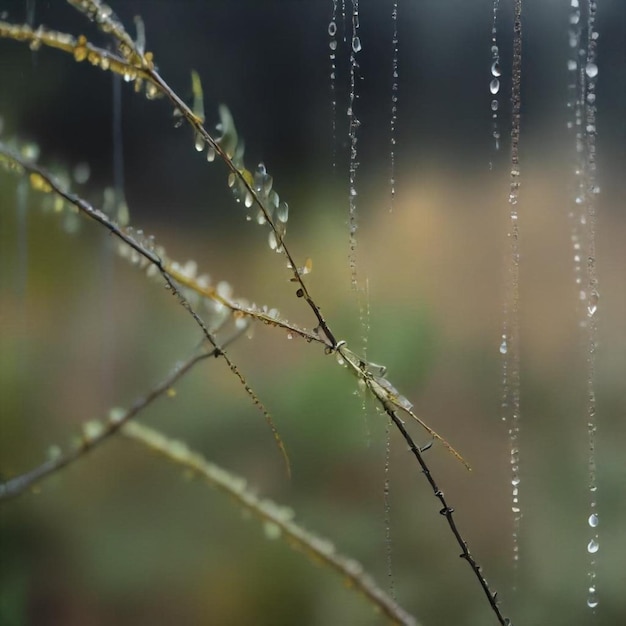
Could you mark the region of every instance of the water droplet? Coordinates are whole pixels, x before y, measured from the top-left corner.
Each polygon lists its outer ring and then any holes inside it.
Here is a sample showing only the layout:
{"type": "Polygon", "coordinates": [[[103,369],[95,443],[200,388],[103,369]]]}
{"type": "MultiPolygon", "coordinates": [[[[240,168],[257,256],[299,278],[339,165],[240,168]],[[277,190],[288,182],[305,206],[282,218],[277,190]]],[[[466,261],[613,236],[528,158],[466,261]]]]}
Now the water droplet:
{"type": "Polygon", "coordinates": [[[48,449],[47,454],[48,460],[53,462],[59,459],[62,455],[62,451],[60,447],[56,445],[51,445],[48,449]]]}
{"type": "Polygon", "coordinates": [[[88,164],[83,162],[76,165],[73,171],[73,177],[77,184],[85,184],[89,180],[90,174],[90,168],[88,164]]]}
{"type": "Polygon", "coordinates": [[[590,294],[589,299],[587,310],[588,316],[591,317],[597,312],[598,303],[599,299],[599,294],[595,291],[590,294]]]}
{"type": "Polygon", "coordinates": [[[494,78],[491,82],[489,88],[490,88],[490,92],[494,95],[498,93],[500,87],[500,83],[498,79],[494,78]]]}
{"type": "Polygon", "coordinates": [[[596,587],[593,585],[589,587],[588,591],[587,606],[592,609],[598,606],[599,601],[598,600],[596,587]]]}
{"type": "Polygon", "coordinates": [[[594,513],[589,516],[588,521],[589,526],[593,528],[597,527],[599,523],[599,519],[597,514],[594,513]]]}
{"type": "Polygon", "coordinates": [[[274,231],[270,231],[268,237],[268,242],[270,249],[274,250],[278,249],[277,248],[278,243],[274,231]]]}
{"type": "Polygon", "coordinates": [[[207,160],[208,162],[212,162],[214,161],[216,156],[216,152],[214,148],[210,145],[207,150],[207,160]]]}
{"type": "Polygon", "coordinates": [[[337,26],[335,21],[331,21],[329,24],[328,28],[328,32],[329,36],[334,37],[336,34],[337,30],[337,26]]]}
{"type": "Polygon", "coordinates": [[[499,350],[502,355],[507,354],[508,350],[508,346],[505,338],[502,342],[500,345],[499,350]]]}
{"type": "Polygon", "coordinates": [[[244,204],[246,208],[250,208],[252,205],[254,200],[252,195],[248,190],[245,195],[244,204]]]}
{"type": "Polygon", "coordinates": [[[585,66],[585,71],[586,75],[590,78],[595,78],[598,74],[598,66],[594,63],[590,62],[585,66]]]}
{"type": "Polygon", "coordinates": [[[575,71],[577,68],[577,64],[576,60],[570,59],[567,62],[567,69],[570,71],[575,71]]]}
{"type": "Polygon", "coordinates": [[[276,218],[281,222],[286,223],[288,219],[288,205],[285,201],[281,201],[276,211],[276,218]]]}
{"type": "Polygon", "coordinates": [[[204,139],[201,134],[197,133],[195,137],[195,141],[194,144],[195,148],[198,152],[202,152],[205,144],[204,139]]]}
{"type": "Polygon", "coordinates": [[[354,36],[352,40],[352,49],[354,53],[358,53],[362,48],[361,41],[359,36],[354,36]]]}
{"type": "Polygon", "coordinates": [[[599,544],[597,540],[594,538],[588,543],[587,550],[590,554],[594,554],[598,552],[599,548],[599,544]]]}
{"type": "Polygon", "coordinates": [[[491,67],[491,72],[494,77],[500,77],[501,75],[501,71],[500,66],[498,61],[494,61],[491,67]]]}
{"type": "Polygon", "coordinates": [[[277,523],[266,521],[263,526],[264,533],[267,539],[275,540],[281,537],[282,531],[281,527],[277,523]]]}
{"type": "Polygon", "coordinates": [[[492,111],[497,111],[499,107],[499,104],[498,100],[495,99],[491,101],[491,107],[492,111]]]}

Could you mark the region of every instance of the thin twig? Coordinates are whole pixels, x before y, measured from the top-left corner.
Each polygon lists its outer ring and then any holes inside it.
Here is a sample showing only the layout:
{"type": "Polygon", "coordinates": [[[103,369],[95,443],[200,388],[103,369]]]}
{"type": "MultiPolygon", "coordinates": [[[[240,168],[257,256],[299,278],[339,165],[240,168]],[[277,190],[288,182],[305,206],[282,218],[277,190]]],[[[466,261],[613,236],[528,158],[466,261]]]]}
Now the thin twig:
{"type": "Polygon", "coordinates": [[[385,403],[384,409],[402,435],[419,464],[423,473],[431,488],[436,498],[440,501],[442,508],[439,512],[446,518],[450,529],[461,549],[460,557],[467,561],[480,584],[487,598],[492,609],[500,623],[504,626],[511,626],[511,620],[503,616],[498,605],[497,592],[491,590],[478,564],[469,551],[468,545],[458,529],[453,516],[454,509],[448,505],[443,492],[438,486],[419,448],[414,442],[394,408],[385,403]]]}
{"type": "Polygon", "coordinates": [[[361,564],[354,560],[337,553],[332,543],[305,530],[292,520],[293,513],[291,509],[282,507],[269,500],[260,498],[246,488],[246,481],[209,462],[199,454],[189,449],[184,442],[173,440],[145,425],[134,422],[124,426],[122,434],[145,445],[164,456],[169,460],[181,465],[199,475],[212,486],[231,496],[241,508],[249,511],[263,522],[269,535],[275,537],[281,536],[290,547],[304,553],[315,563],[322,563],[339,574],[345,581],[347,586],[355,589],[360,592],[384,615],[393,623],[406,625],[418,626],[415,618],[406,612],[365,573],[361,564]]]}
{"type": "MultiPolygon", "coordinates": [[[[114,434],[125,424],[166,392],[195,365],[202,360],[218,354],[218,349],[193,355],[183,363],[175,367],[165,379],[144,396],[137,399],[129,409],[120,413],[112,413],[106,421],[100,423],[102,428],[91,436],[84,432],[78,446],[71,450],[47,461],[27,472],[8,480],[0,485],[0,501],[7,500],[18,496],[41,481],[80,459],[89,452],[103,443],[114,434]]],[[[238,333],[225,343],[229,343],[242,333],[238,333]]]]}
{"type": "Polygon", "coordinates": [[[122,240],[150,263],[155,266],[165,281],[167,286],[201,329],[204,336],[214,348],[217,356],[222,357],[230,370],[237,378],[254,404],[263,415],[272,433],[277,446],[283,458],[287,474],[291,475],[290,461],[286,449],[270,414],[259,398],[249,385],[237,366],[218,343],[214,335],[177,286],[175,280],[169,273],[162,259],[154,252],[146,248],[133,237],[123,230],[102,212],[94,207],[82,198],[64,188],[48,171],[36,164],[23,158],[14,151],[9,149],[0,142],[0,155],[4,155],[13,161],[13,166],[17,165],[30,173],[31,185],[43,192],[53,192],[77,208],[80,212],[104,226],[115,236],[122,240]]]}

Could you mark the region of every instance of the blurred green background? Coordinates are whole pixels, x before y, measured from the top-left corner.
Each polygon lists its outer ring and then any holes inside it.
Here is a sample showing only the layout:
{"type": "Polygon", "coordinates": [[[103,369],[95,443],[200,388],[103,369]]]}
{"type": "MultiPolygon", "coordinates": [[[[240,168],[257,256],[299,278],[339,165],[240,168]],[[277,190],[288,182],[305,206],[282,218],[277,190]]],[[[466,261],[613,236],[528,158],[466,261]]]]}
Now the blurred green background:
{"type": "MultiPolygon", "coordinates": [[[[586,607],[588,555],[586,352],[571,244],[573,138],[567,131],[568,3],[524,2],[520,218],[521,240],[521,526],[519,566],[513,569],[508,425],[500,420],[502,385],[500,338],[507,273],[509,68],[512,31],[508,2],[501,7],[498,36],[504,72],[500,104],[501,151],[493,150],[489,84],[492,3],[445,1],[399,3],[399,110],[396,155],[396,197],[390,210],[391,2],[361,2],[358,204],[358,273],[369,285],[368,356],[388,367],[389,379],[415,403],[417,412],[459,449],[474,469],[470,474],[438,445],[426,454],[473,552],[515,624],[618,624],[626,621],[626,464],[622,445],[626,440],[626,320],[624,180],[626,134],[625,5],[603,0],[599,10],[597,265],[601,289],[596,386],[598,399],[599,605],[594,618],[586,607]]],[[[265,535],[225,497],[131,442],[117,438],[29,494],[0,506],[0,621],[3,625],[196,624],[379,624],[382,619],[339,578],[265,535]]],[[[19,218],[18,179],[0,171],[0,472],[5,479],[41,463],[51,445],[67,446],[84,421],[130,403],[164,377],[200,341],[196,325],[169,294],[111,253],[111,242],[96,225],[81,220],[77,233],[66,233],[61,217],[41,212],[41,196],[28,194],[26,216],[19,218]]],[[[132,32],[133,16],[140,13],[161,74],[181,96],[191,100],[190,68],[203,79],[208,126],[217,122],[217,104],[228,103],[245,143],[248,168],[263,159],[291,210],[287,241],[300,263],[311,256],[314,266],[308,284],[337,336],[359,351],[361,339],[357,294],[351,291],[348,266],[347,47],[340,43],[337,82],[337,141],[333,148],[327,29],[333,2],[122,2],[113,5],[132,32]]],[[[274,418],[292,460],[293,478],[288,481],[268,427],[221,360],[201,364],[178,385],[176,398],[161,400],[140,417],[247,479],[259,493],[294,508],[297,520],[364,564],[384,588],[387,584],[384,509],[386,422],[368,402],[364,412],[354,379],[320,349],[274,328],[257,327],[253,339],[240,339],[229,352],[274,418]]],[[[226,169],[197,155],[188,128],[175,129],[165,101],[149,102],[122,85],[125,190],[133,225],[153,234],[175,260],[195,259],[201,271],[232,284],[236,295],[279,309],[285,318],[311,328],[312,315],[296,297],[282,258],[268,250],[265,229],[247,223],[226,187],[226,169]]],[[[97,205],[113,179],[112,76],[47,49],[34,54],[23,45],[0,40],[2,136],[38,142],[43,165],[72,168],[87,162],[93,175],[78,191],[97,205]]],[[[438,512],[439,507],[400,438],[392,431],[390,477],[394,583],[398,602],[426,624],[488,624],[496,621],[438,512]]],[[[2,2],[3,19],[22,23],[34,9],[34,22],[103,40],[79,14],[58,2],[2,2]]]]}

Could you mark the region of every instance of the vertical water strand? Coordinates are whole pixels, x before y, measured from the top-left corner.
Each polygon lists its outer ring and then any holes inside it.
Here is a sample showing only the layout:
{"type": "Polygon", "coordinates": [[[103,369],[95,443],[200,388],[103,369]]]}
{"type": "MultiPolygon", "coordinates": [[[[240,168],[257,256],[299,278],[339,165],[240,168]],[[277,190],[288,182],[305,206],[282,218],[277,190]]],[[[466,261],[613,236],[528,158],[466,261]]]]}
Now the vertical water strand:
{"type": "Polygon", "coordinates": [[[500,147],[500,132],[498,122],[498,112],[500,105],[498,96],[500,89],[500,78],[501,74],[499,50],[497,39],[497,18],[500,0],[493,0],[492,15],[491,44],[491,62],[490,71],[491,75],[489,87],[490,93],[493,96],[490,104],[492,120],[492,132],[494,151],[498,151],[500,147]]]}
{"type": "Polygon", "coordinates": [[[567,130],[574,135],[575,150],[573,183],[574,187],[573,202],[568,214],[571,226],[571,238],[573,250],[574,276],[580,309],[587,296],[583,285],[581,228],[586,220],[584,215],[585,177],[583,121],[585,90],[585,65],[581,56],[585,54],[585,50],[581,46],[581,13],[579,0],[571,0],[569,18],[569,53],[567,61],[568,81],[567,107],[568,111],[567,122],[567,130]]]}
{"type": "MultiPolygon", "coordinates": [[[[370,302],[369,281],[366,277],[364,287],[358,292],[359,298],[359,324],[361,332],[361,353],[363,358],[367,363],[368,357],[368,349],[370,329],[370,302]]],[[[366,393],[362,393],[362,400],[361,411],[363,418],[368,447],[370,445],[371,435],[368,420],[367,404],[368,398],[366,393]]]]}
{"type": "Polygon", "coordinates": [[[597,315],[599,295],[596,268],[596,217],[595,196],[599,191],[596,174],[596,82],[598,71],[596,50],[598,33],[595,29],[595,21],[597,5],[595,0],[589,0],[588,5],[587,34],[587,50],[585,66],[586,87],[585,94],[585,156],[586,182],[587,278],[587,428],[588,435],[589,509],[588,523],[590,530],[590,537],[587,547],[589,558],[587,605],[594,613],[599,601],[596,583],[597,572],[596,555],[599,549],[596,462],[596,434],[597,428],[595,378],[596,350],[597,346],[597,315]]]}
{"type": "Polygon", "coordinates": [[[393,572],[392,549],[391,522],[390,485],[391,432],[391,422],[387,420],[386,425],[385,438],[386,436],[385,453],[384,480],[384,514],[385,536],[385,545],[387,569],[388,585],[389,594],[394,599],[396,598],[393,572]]]}
{"type": "Polygon", "coordinates": [[[329,43],[330,75],[331,109],[332,141],[332,158],[333,174],[336,170],[336,153],[337,149],[336,132],[336,76],[337,68],[336,64],[337,46],[337,0],[333,0],[332,5],[332,12],[331,19],[328,26],[329,43]]]}
{"type": "Polygon", "coordinates": [[[349,104],[347,112],[349,127],[350,156],[349,161],[349,261],[352,290],[358,290],[357,277],[356,254],[357,241],[356,237],[357,225],[357,201],[356,176],[359,163],[357,159],[358,128],[360,123],[355,113],[355,106],[358,95],[356,86],[359,66],[356,55],[360,52],[362,47],[359,32],[359,9],[358,0],[352,0],[352,23],[350,55],[350,85],[349,104]]]}
{"type": "Polygon", "coordinates": [[[518,208],[520,181],[519,146],[520,132],[522,42],[522,0],[515,0],[514,11],[514,20],[511,99],[512,105],[511,130],[511,158],[509,203],[509,231],[508,236],[510,243],[508,270],[508,293],[505,300],[504,323],[500,351],[503,356],[503,408],[509,421],[510,466],[511,472],[511,507],[513,518],[513,528],[512,535],[513,543],[512,554],[514,566],[517,570],[519,558],[519,536],[522,513],[520,503],[520,460],[519,441],[521,416],[520,403],[520,356],[519,333],[519,267],[520,261],[519,212],[518,208]]]}
{"type": "Polygon", "coordinates": [[[392,10],[392,22],[393,26],[392,45],[393,50],[392,63],[392,85],[391,108],[390,133],[390,190],[391,194],[390,205],[390,213],[392,210],[395,197],[395,157],[396,135],[397,110],[398,94],[398,81],[399,77],[398,70],[398,0],[394,0],[392,10]]]}

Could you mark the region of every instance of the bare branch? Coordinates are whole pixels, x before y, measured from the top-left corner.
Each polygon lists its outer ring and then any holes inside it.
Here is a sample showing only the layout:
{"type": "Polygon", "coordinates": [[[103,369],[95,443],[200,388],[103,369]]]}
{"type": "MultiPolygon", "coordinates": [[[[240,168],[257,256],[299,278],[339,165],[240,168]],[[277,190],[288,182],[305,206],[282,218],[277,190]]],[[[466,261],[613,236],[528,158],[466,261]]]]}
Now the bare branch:
{"type": "Polygon", "coordinates": [[[246,480],[236,476],[208,461],[198,453],[193,451],[183,442],[168,438],[159,432],[133,421],[122,428],[122,435],[137,441],[164,456],[169,460],[191,470],[212,486],[232,497],[240,508],[249,511],[263,523],[267,534],[273,537],[279,537],[293,549],[303,552],[315,563],[322,563],[340,575],[345,581],[347,586],[358,591],[393,623],[411,626],[418,626],[416,620],[402,608],[365,573],[361,564],[352,559],[337,553],[332,543],[305,530],[293,521],[293,511],[266,499],[262,499],[246,488],[246,480]]]}

